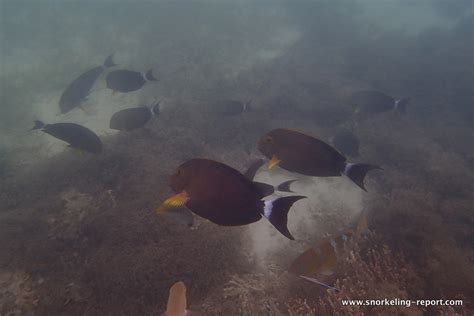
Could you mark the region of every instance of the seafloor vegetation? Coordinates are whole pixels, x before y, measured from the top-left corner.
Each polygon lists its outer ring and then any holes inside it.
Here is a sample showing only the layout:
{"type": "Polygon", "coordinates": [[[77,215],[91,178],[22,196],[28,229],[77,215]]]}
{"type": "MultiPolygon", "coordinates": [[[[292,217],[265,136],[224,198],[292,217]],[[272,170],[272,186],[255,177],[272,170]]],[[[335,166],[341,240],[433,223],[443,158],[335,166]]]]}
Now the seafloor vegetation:
{"type": "MultiPolygon", "coordinates": [[[[450,24],[418,31],[374,28],[355,4],[340,6],[321,2],[315,7],[277,5],[271,11],[262,6],[197,6],[185,11],[169,5],[156,10],[156,16],[142,16],[152,4],[117,6],[115,16],[104,3],[89,16],[78,4],[62,7],[57,4],[7,7],[14,14],[5,18],[1,41],[11,43],[2,52],[2,132],[0,156],[0,315],[158,315],[163,312],[170,286],[181,279],[187,285],[189,308],[209,315],[469,315],[473,313],[474,249],[473,78],[472,59],[472,14],[450,24]],[[327,140],[338,126],[350,126],[361,142],[361,159],[381,165],[384,170],[368,176],[368,194],[349,184],[346,179],[301,179],[294,189],[313,193],[313,197],[290,213],[290,229],[299,241],[289,242],[270,229],[264,221],[244,227],[220,227],[197,217],[192,229],[159,216],[153,211],[170,193],[168,177],[181,162],[198,156],[219,160],[243,171],[258,154],[254,145],[263,133],[278,127],[298,129],[327,140]],[[77,111],[62,118],[55,116],[60,92],[73,76],[94,63],[99,64],[113,49],[118,63],[143,69],[158,64],[159,82],[135,94],[112,96],[105,90],[95,91],[85,107],[89,114],[77,111]],[[363,209],[368,211],[370,232],[339,265],[333,280],[342,290],[338,295],[286,273],[291,261],[310,244],[349,226],[363,209]],[[43,134],[26,133],[33,119],[80,121],[100,133],[105,149],[101,155],[82,154],[62,147],[43,134]],[[367,87],[414,98],[405,117],[393,112],[357,120],[346,98],[353,92],[367,87]],[[142,129],[128,133],[108,133],[108,113],[156,96],[163,100],[162,112],[142,129]],[[464,307],[341,307],[340,298],[387,298],[407,299],[441,298],[464,300],[464,307]],[[222,97],[252,100],[252,110],[236,117],[220,117],[205,109],[206,101],[222,97]],[[36,37],[28,41],[21,50],[19,44],[30,35],[30,17],[43,21],[36,37]],[[6,34],[16,22],[10,20],[23,14],[23,25],[6,34]],[[142,22],[118,24],[113,16],[142,22]],[[105,27],[91,37],[98,18],[105,27]],[[101,35],[109,39],[107,51],[102,47],[101,35]]],[[[290,175],[261,172],[257,176],[270,181],[290,175]]]]}

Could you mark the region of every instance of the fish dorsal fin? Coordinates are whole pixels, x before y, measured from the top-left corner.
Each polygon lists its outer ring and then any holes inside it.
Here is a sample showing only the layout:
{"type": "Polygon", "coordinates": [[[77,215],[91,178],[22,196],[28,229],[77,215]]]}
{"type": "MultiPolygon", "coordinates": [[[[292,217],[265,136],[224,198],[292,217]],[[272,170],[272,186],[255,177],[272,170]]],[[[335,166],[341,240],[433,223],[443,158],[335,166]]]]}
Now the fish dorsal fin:
{"type": "Polygon", "coordinates": [[[45,127],[46,125],[46,124],[39,120],[35,120],[34,123],[34,127],[30,129],[30,131],[38,129],[41,129],[45,127]]]}
{"type": "Polygon", "coordinates": [[[260,194],[262,198],[270,195],[274,193],[274,187],[271,185],[265,183],[257,182],[253,182],[258,189],[258,191],[260,194]]]}
{"type": "Polygon", "coordinates": [[[186,308],[187,304],[186,297],[186,287],[185,285],[181,280],[173,285],[170,289],[165,316],[186,316],[186,308]]]}
{"type": "Polygon", "coordinates": [[[157,81],[159,80],[155,78],[153,74],[153,69],[150,69],[144,73],[143,72],[141,73],[145,81],[149,81],[147,82],[153,81],[157,81]]]}
{"type": "Polygon", "coordinates": [[[295,129],[289,128],[282,128],[282,130],[284,130],[295,133],[302,135],[306,137],[320,139],[316,136],[314,136],[309,134],[305,132],[300,131],[295,129]]]}
{"type": "Polygon", "coordinates": [[[152,105],[151,105],[150,109],[152,114],[154,115],[158,115],[160,112],[161,108],[160,103],[161,105],[161,100],[157,101],[155,99],[155,103],[152,105]]]}
{"type": "Polygon", "coordinates": [[[113,53],[107,57],[103,64],[104,69],[118,65],[114,63],[113,59],[114,53],[113,53]]]}
{"type": "Polygon", "coordinates": [[[257,159],[252,163],[244,174],[246,178],[252,181],[253,181],[254,178],[259,168],[264,165],[264,160],[262,159],[257,159]]]}

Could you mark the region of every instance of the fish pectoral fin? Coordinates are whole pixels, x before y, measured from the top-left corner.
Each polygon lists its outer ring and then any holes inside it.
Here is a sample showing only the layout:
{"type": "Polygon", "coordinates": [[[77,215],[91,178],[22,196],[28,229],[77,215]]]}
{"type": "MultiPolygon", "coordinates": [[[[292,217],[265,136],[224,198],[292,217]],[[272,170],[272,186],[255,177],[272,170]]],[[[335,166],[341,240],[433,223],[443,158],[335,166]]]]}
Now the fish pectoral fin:
{"type": "Polygon", "coordinates": [[[326,283],[320,281],[314,278],[309,277],[302,275],[300,275],[300,277],[308,281],[315,283],[328,289],[333,290],[336,292],[338,292],[341,290],[337,288],[326,283]]]}
{"type": "Polygon", "coordinates": [[[163,213],[167,211],[172,208],[180,207],[184,205],[188,202],[190,198],[186,191],[183,191],[179,193],[170,197],[164,201],[156,211],[159,214],[163,213]]]}
{"type": "Polygon", "coordinates": [[[277,155],[273,155],[272,159],[269,161],[268,166],[268,170],[271,170],[281,162],[282,161],[275,156],[277,155]]]}

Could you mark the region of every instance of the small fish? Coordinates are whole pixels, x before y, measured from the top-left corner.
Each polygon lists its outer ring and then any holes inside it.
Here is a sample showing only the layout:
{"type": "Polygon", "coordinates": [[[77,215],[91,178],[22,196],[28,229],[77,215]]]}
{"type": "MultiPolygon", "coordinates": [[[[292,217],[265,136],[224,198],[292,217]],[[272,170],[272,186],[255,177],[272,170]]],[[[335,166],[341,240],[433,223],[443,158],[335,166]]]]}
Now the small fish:
{"type": "Polygon", "coordinates": [[[303,196],[290,196],[266,200],[261,200],[274,192],[274,187],[268,184],[255,182],[249,179],[238,171],[224,164],[209,159],[191,159],[179,166],[176,171],[170,178],[170,186],[176,194],[164,201],[160,207],[156,210],[158,214],[162,214],[171,208],[185,205],[192,212],[216,224],[224,226],[236,226],[249,224],[260,220],[264,215],[277,230],[289,239],[294,239],[287,227],[287,217],[290,207],[297,201],[306,197],[303,196]]]}
{"type": "Polygon", "coordinates": [[[112,67],[116,65],[112,59],[113,55],[108,56],[103,65],[94,68],[82,74],[71,83],[65,90],[61,96],[59,103],[61,114],[64,114],[79,106],[86,99],[89,94],[92,87],[99,76],[108,68],[112,67]]]}
{"type": "Polygon", "coordinates": [[[346,156],[357,157],[359,156],[359,141],[356,135],[355,135],[350,131],[346,129],[339,129],[332,139],[332,143],[337,150],[346,156]]]}
{"type": "Polygon", "coordinates": [[[102,143],[99,137],[92,131],[80,125],[73,123],[67,123],[45,124],[38,120],[34,120],[35,125],[31,130],[41,129],[44,132],[52,136],[69,143],[69,146],[75,148],[92,153],[96,153],[97,154],[102,152],[102,143]]]}
{"type": "Polygon", "coordinates": [[[160,106],[159,108],[160,102],[159,102],[150,108],[145,106],[138,107],[125,109],[117,112],[112,115],[109,126],[112,129],[123,131],[130,131],[139,128],[143,126],[155,115],[159,114],[160,106]]]}
{"type": "Polygon", "coordinates": [[[263,136],[258,143],[258,148],[266,157],[271,159],[268,166],[270,170],[278,165],[282,168],[287,170],[309,176],[324,177],[329,177],[345,175],[349,178],[362,189],[366,191],[363,181],[367,173],[371,170],[381,168],[374,165],[362,163],[348,163],[345,157],[335,149],[326,143],[318,139],[296,131],[285,129],[274,129],[263,136]]]}
{"type": "Polygon", "coordinates": [[[135,91],[140,89],[144,86],[146,82],[151,81],[158,81],[153,75],[151,69],[144,74],[140,72],[128,70],[115,70],[108,73],[106,77],[106,81],[107,87],[115,92],[116,91],[124,93],[135,91]]]}
{"type": "Polygon", "coordinates": [[[360,91],[353,94],[351,98],[351,105],[356,106],[356,114],[377,114],[389,111],[393,109],[397,110],[399,113],[404,114],[406,113],[406,108],[411,98],[403,98],[397,100],[390,96],[378,91],[360,91]]]}
{"type": "Polygon", "coordinates": [[[239,115],[246,111],[250,110],[251,101],[245,102],[243,102],[235,100],[218,100],[212,104],[213,111],[218,114],[221,115],[228,116],[232,116],[239,115]]]}
{"type": "Polygon", "coordinates": [[[288,271],[293,274],[297,275],[307,280],[336,291],[340,290],[316,279],[316,277],[333,275],[337,266],[341,258],[345,257],[360,238],[368,229],[366,212],[362,213],[355,229],[349,229],[334,236],[325,238],[315,247],[311,247],[304,252],[293,261],[288,271]]]}
{"type": "Polygon", "coordinates": [[[199,313],[187,310],[186,285],[181,281],[174,284],[170,289],[169,294],[166,311],[161,316],[196,316],[200,315],[199,313]]]}

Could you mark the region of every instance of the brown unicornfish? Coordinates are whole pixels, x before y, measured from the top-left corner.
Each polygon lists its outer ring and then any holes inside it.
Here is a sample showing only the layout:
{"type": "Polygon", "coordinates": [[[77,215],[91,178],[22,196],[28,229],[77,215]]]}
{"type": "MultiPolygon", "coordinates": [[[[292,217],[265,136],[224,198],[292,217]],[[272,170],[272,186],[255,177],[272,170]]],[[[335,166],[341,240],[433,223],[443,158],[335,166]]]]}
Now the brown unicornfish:
{"type": "MultiPolygon", "coordinates": [[[[287,227],[287,221],[288,211],[295,202],[306,197],[302,196],[290,196],[264,200],[263,198],[273,193],[275,188],[268,184],[255,182],[234,169],[222,163],[206,159],[191,159],[178,167],[176,171],[170,178],[170,186],[176,194],[165,200],[157,210],[158,215],[164,213],[171,208],[185,205],[190,211],[219,225],[226,226],[236,226],[249,224],[260,220],[262,216],[266,217],[277,230],[289,239],[294,239],[287,227]]],[[[253,178],[253,171],[248,173],[253,178]]],[[[286,184],[278,187],[288,187],[286,184]]]]}
{"type": "Polygon", "coordinates": [[[151,107],[143,106],[137,107],[124,109],[117,112],[112,115],[109,126],[112,129],[123,131],[130,131],[142,127],[154,116],[159,114],[159,107],[160,101],[151,107]]]}
{"type": "Polygon", "coordinates": [[[97,154],[102,152],[102,143],[99,137],[94,132],[87,128],[83,126],[73,123],[64,123],[46,124],[38,120],[34,120],[34,126],[31,130],[41,129],[44,132],[54,137],[69,143],[69,146],[74,148],[88,152],[97,154]]]}
{"type": "Polygon", "coordinates": [[[271,159],[268,166],[270,170],[277,165],[286,170],[309,176],[324,177],[329,177],[345,175],[347,176],[362,189],[366,191],[363,180],[367,173],[372,169],[382,169],[375,165],[360,163],[351,163],[347,162],[345,157],[330,145],[316,138],[297,131],[285,129],[274,129],[263,136],[258,143],[258,149],[267,157],[271,159]]]}
{"type": "Polygon", "coordinates": [[[106,77],[106,83],[107,87],[115,92],[120,92],[125,93],[140,90],[147,82],[154,81],[158,80],[154,77],[151,69],[144,74],[140,72],[122,69],[123,70],[115,70],[108,73],[106,77]]]}
{"type": "Polygon", "coordinates": [[[395,110],[402,114],[405,114],[407,105],[411,99],[407,97],[399,99],[398,100],[382,92],[376,91],[358,91],[353,94],[350,101],[352,103],[351,105],[356,107],[355,114],[377,114],[390,111],[394,109],[395,110]]]}
{"type": "Polygon", "coordinates": [[[80,107],[81,103],[86,100],[89,94],[91,89],[99,76],[108,68],[112,67],[116,65],[113,61],[113,55],[108,56],[103,65],[93,68],[77,77],[71,84],[69,84],[61,96],[59,102],[60,110],[62,114],[66,113],[79,106],[80,107]]]}

